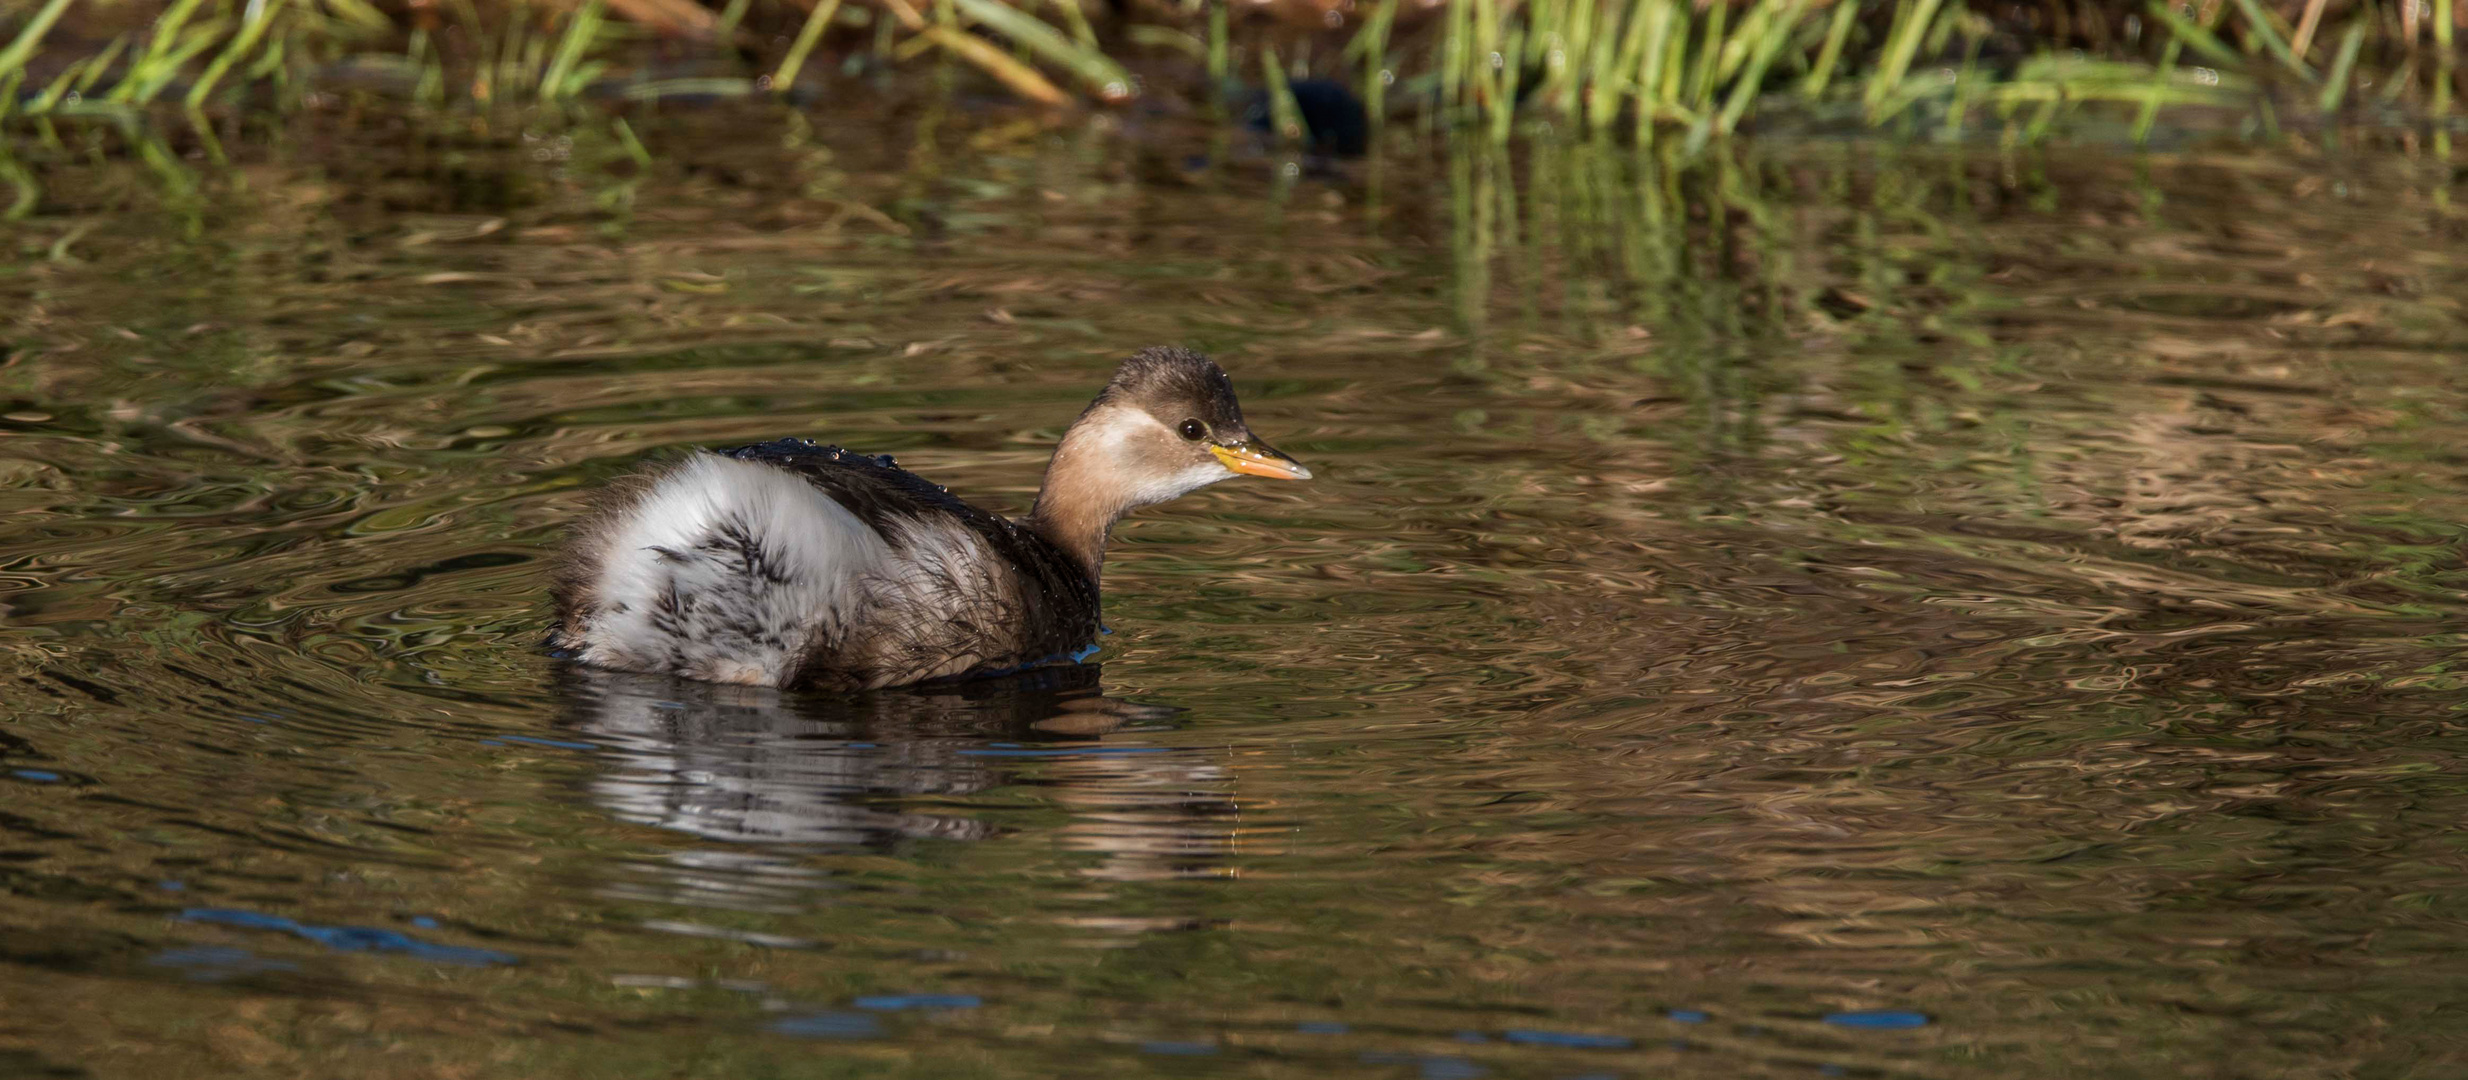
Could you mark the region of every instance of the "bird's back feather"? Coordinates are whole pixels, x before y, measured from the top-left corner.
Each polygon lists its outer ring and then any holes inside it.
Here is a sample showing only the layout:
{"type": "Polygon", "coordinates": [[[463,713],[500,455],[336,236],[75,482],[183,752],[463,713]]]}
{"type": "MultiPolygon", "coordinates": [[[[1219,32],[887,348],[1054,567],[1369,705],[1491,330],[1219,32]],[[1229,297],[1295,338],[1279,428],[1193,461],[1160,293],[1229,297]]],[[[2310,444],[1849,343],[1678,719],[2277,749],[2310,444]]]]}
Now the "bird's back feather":
{"type": "Polygon", "coordinates": [[[870,457],[794,439],[697,455],[676,466],[616,485],[607,500],[578,528],[558,575],[559,643],[588,664],[716,681],[777,686],[880,687],[1032,663],[1087,643],[1095,633],[1096,590],[1043,538],[956,499],[923,479],[870,457]]]}

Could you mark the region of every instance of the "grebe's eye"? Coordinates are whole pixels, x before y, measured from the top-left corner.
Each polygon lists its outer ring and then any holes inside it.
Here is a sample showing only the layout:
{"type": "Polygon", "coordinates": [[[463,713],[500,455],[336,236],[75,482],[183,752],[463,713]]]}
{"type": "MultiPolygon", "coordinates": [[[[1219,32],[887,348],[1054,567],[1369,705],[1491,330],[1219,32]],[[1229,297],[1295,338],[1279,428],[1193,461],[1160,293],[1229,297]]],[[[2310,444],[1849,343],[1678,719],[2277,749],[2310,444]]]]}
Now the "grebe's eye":
{"type": "Polygon", "coordinates": [[[1179,426],[1179,432],[1185,440],[1197,441],[1203,438],[1207,433],[1207,428],[1202,422],[1196,419],[1185,419],[1179,426]]]}

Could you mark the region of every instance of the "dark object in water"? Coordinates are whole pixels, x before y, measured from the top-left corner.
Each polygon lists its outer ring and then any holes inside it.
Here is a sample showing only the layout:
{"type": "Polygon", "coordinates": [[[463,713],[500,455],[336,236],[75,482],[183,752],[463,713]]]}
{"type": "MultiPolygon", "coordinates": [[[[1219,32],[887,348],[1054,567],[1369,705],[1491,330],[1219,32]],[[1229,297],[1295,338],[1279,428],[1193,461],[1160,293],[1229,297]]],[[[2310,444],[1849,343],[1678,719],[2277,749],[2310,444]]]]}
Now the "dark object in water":
{"type": "MultiPolygon", "coordinates": [[[[1303,79],[1288,84],[1308,136],[1308,148],[1317,153],[1341,157],[1359,157],[1367,151],[1369,132],[1368,115],[1362,103],[1343,82],[1325,79],[1303,79]]],[[[1251,92],[1244,115],[1245,126],[1257,131],[1272,133],[1273,110],[1266,90],[1251,92]]]]}

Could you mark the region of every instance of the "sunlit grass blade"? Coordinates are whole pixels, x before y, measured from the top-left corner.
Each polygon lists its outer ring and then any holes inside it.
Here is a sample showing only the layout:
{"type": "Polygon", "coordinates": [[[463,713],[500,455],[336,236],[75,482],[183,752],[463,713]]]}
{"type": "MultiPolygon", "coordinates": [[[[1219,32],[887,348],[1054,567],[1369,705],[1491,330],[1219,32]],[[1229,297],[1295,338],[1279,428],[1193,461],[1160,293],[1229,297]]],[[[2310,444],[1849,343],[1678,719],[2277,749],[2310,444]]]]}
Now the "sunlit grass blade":
{"type": "MultiPolygon", "coordinates": [[[[37,179],[31,170],[6,153],[5,143],[0,143],[0,180],[8,181],[14,193],[7,207],[0,211],[0,219],[15,221],[25,218],[40,204],[42,190],[37,179]]],[[[0,85],[8,86],[13,95],[14,85],[6,82],[4,77],[0,77],[0,85]]]]}
{"type": "Polygon", "coordinates": [[[2244,67],[2245,58],[2205,28],[2189,21],[2173,9],[2167,0],[2153,0],[2147,7],[2151,14],[2168,28],[2173,38],[2198,54],[2226,68],[2236,69],[2244,67]]]}
{"type": "Polygon", "coordinates": [[[1056,107],[1069,103],[1071,97],[1032,67],[1017,60],[985,40],[949,26],[933,25],[919,31],[922,36],[962,60],[976,66],[1023,98],[1041,105],[1056,107]]]}
{"type": "Polygon", "coordinates": [[[366,0],[322,0],[323,6],[347,22],[354,24],[360,29],[379,35],[391,33],[395,28],[392,20],[366,0]]]}
{"type": "MultiPolygon", "coordinates": [[[[1440,68],[1440,94],[1436,112],[1447,113],[1461,106],[1464,100],[1468,58],[1472,50],[1471,33],[1468,21],[1472,16],[1472,4],[1460,1],[1445,6],[1440,68]]],[[[1224,4],[1212,4],[1212,10],[1223,10],[1224,4]]]]}
{"type": "Polygon", "coordinates": [[[836,17],[840,6],[840,0],[819,0],[808,16],[792,46],[772,76],[771,89],[776,93],[787,93],[792,87],[803,66],[825,31],[836,17]]]}
{"type": "Polygon", "coordinates": [[[1677,0],[1642,0],[1648,7],[1642,14],[1633,83],[1638,113],[1637,124],[1640,134],[1649,129],[1658,108],[1663,102],[1664,72],[1668,57],[1674,19],[1686,17],[1677,13],[1677,0]]]}
{"type": "Polygon", "coordinates": [[[2308,53],[2325,7],[2325,0],[2306,0],[2306,5],[2299,24],[2291,38],[2290,46],[2293,53],[2300,58],[2308,53]]]}
{"type": "Polygon", "coordinates": [[[1625,101],[1634,93],[1633,76],[1637,51],[1641,48],[1646,4],[1630,2],[1617,5],[1616,12],[1603,18],[1594,48],[1590,52],[1582,79],[1587,121],[1592,131],[1601,132],[1617,117],[1625,101]]]}
{"type": "Polygon", "coordinates": [[[2139,110],[2131,131],[2131,139],[2137,145],[2146,144],[2162,103],[2167,78],[2174,68],[2183,46],[2183,39],[2172,36],[2164,48],[2162,58],[2150,81],[2150,87],[2139,110]]]}
{"type": "Polygon", "coordinates": [[[31,115],[40,115],[50,112],[69,91],[71,86],[83,72],[86,66],[86,61],[81,60],[70,63],[45,88],[24,104],[25,111],[31,115]]]}
{"type": "Polygon", "coordinates": [[[2265,50],[2299,76],[2309,82],[2317,80],[2317,74],[2293,51],[2274,26],[2270,17],[2256,0],[2234,0],[2246,17],[2248,32],[2261,42],[2265,50]]]}
{"type": "Polygon", "coordinates": [[[740,77],[702,77],[648,81],[627,87],[621,96],[626,100],[655,102],[670,97],[706,97],[729,98],[744,97],[753,93],[754,85],[751,80],[740,77]]]}
{"type": "Polygon", "coordinates": [[[1294,98],[1285,68],[1274,46],[1263,47],[1261,58],[1263,84],[1269,110],[1271,131],[1281,144],[1291,145],[1300,144],[1306,137],[1299,104],[1294,98]]]}
{"type": "Polygon", "coordinates": [[[285,7],[286,0],[268,0],[253,22],[247,23],[210,65],[207,70],[191,88],[183,103],[189,109],[199,108],[232,65],[250,53],[285,7]]]}
{"type": "Polygon", "coordinates": [[[220,19],[213,19],[187,30],[181,41],[166,52],[148,57],[136,63],[107,96],[111,101],[141,104],[149,104],[173,81],[188,62],[222,40],[226,28],[220,19]]]}
{"type": "Polygon", "coordinates": [[[1027,48],[1030,52],[1071,72],[1102,99],[1110,102],[1123,100],[1132,96],[1130,76],[1121,65],[1090,44],[1078,43],[1044,22],[998,0],[953,0],[959,10],[975,23],[1027,48]]]}
{"type": "Polygon", "coordinates": [[[1466,86],[1472,93],[1467,105],[1476,110],[1475,116],[1486,116],[1498,96],[1498,69],[1505,64],[1500,42],[1501,32],[1500,6],[1497,0],[1474,0],[1469,6],[1472,23],[1472,47],[1467,58],[1466,86]]]}
{"type": "Polygon", "coordinates": [[[1512,132],[1524,67],[1510,59],[1521,54],[1527,38],[1527,28],[1521,24],[1511,29],[1503,50],[1498,54],[1503,60],[1494,65],[1494,86],[1491,98],[1487,105],[1490,138],[1496,144],[1507,144],[1512,132]]]}
{"type": "Polygon", "coordinates": [[[1785,0],[1765,25],[1760,37],[1755,41],[1750,57],[1732,85],[1729,97],[1713,125],[1715,132],[1725,135],[1732,133],[1759,90],[1767,68],[1790,39],[1807,0],[1785,0]]]}
{"type": "Polygon", "coordinates": [[[1359,43],[1359,57],[1363,67],[1363,97],[1366,115],[1373,125],[1383,124],[1386,114],[1386,90],[1394,75],[1389,66],[1388,43],[1398,0],[1379,0],[1369,20],[1348,45],[1349,53],[1356,52],[1359,43]]]}
{"type": "Polygon", "coordinates": [[[1170,50],[1191,60],[1205,63],[1208,57],[1208,44],[1198,36],[1172,27],[1150,24],[1136,24],[1125,29],[1124,37],[1141,48],[1170,50]]]}
{"type": "Polygon", "coordinates": [[[1818,56],[1802,83],[1801,93],[1808,99],[1815,100],[1822,98],[1840,61],[1843,49],[1858,12],[1858,5],[1852,0],[1836,0],[1825,37],[1818,56]]]}
{"type": "Polygon", "coordinates": [[[149,33],[146,47],[132,63],[132,72],[123,78],[124,85],[134,78],[137,70],[158,61],[182,43],[180,33],[187,21],[200,4],[202,0],[175,0],[171,7],[158,17],[149,33]]]}
{"type": "Polygon", "coordinates": [[[1902,84],[1926,30],[1932,25],[1939,0],[1913,0],[1908,6],[1900,9],[1895,23],[1890,32],[1882,61],[1865,94],[1865,101],[1871,122],[1880,122],[1889,117],[1893,110],[1887,108],[1889,101],[1908,100],[1902,94],[1902,84]]]}
{"type": "Polygon", "coordinates": [[[1693,111],[1701,111],[1710,103],[1716,84],[1716,74],[1725,40],[1724,29],[1730,8],[1729,4],[1717,2],[1708,5],[1699,46],[1691,66],[1685,104],[1693,111]]]}
{"type": "Polygon", "coordinates": [[[83,96],[87,94],[118,58],[130,42],[127,35],[121,35],[114,38],[105,50],[90,60],[83,75],[70,87],[71,91],[83,96]]]}
{"type": "Polygon", "coordinates": [[[2367,25],[2363,18],[2351,22],[2342,39],[2318,102],[2318,107],[2326,114],[2337,113],[2351,82],[2355,62],[2364,42],[2367,25]]]}
{"type": "Polygon", "coordinates": [[[37,12],[5,50],[0,50],[0,76],[21,71],[52,27],[69,6],[72,0],[48,0],[44,7],[37,12]]]}
{"type": "Polygon", "coordinates": [[[1063,15],[1065,24],[1070,30],[1073,41],[1083,48],[1094,50],[1099,48],[1098,39],[1078,0],[1054,0],[1054,4],[1063,15]]]}
{"type": "Polygon", "coordinates": [[[2453,0],[2435,0],[2434,8],[2436,49],[2436,62],[2433,99],[2431,111],[2436,123],[2434,145],[2437,155],[2447,160],[2451,151],[2449,121],[2451,113],[2455,58],[2453,0]]]}
{"type": "Polygon", "coordinates": [[[751,0],[727,0],[712,27],[712,36],[715,41],[725,43],[731,41],[736,35],[750,6],[751,0]]]}
{"type": "Polygon", "coordinates": [[[1228,4],[1211,2],[1208,6],[1208,31],[1206,65],[1212,95],[1220,99],[1226,94],[1228,81],[1231,77],[1230,56],[1230,34],[1228,4]]]}
{"type": "Polygon", "coordinates": [[[578,87],[570,83],[579,63],[597,35],[602,21],[604,9],[603,0],[589,0],[568,17],[568,24],[559,39],[553,59],[536,84],[536,92],[545,100],[560,100],[571,96],[578,87]]]}

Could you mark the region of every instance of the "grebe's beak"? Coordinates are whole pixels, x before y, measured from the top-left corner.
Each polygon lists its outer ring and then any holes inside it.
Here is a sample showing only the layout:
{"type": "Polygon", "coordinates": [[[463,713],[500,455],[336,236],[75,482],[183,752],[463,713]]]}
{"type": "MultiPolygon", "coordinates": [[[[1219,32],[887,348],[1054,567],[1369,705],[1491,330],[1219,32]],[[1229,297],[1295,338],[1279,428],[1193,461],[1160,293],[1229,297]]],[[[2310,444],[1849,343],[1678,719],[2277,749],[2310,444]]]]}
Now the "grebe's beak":
{"type": "Polygon", "coordinates": [[[1231,445],[1211,445],[1209,449],[1227,469],[1237,473],[1278,479],[1305,480],[1312,478],[1311,472],[1296,460],[1255,438],[1247,438],[1231,445]]]}

